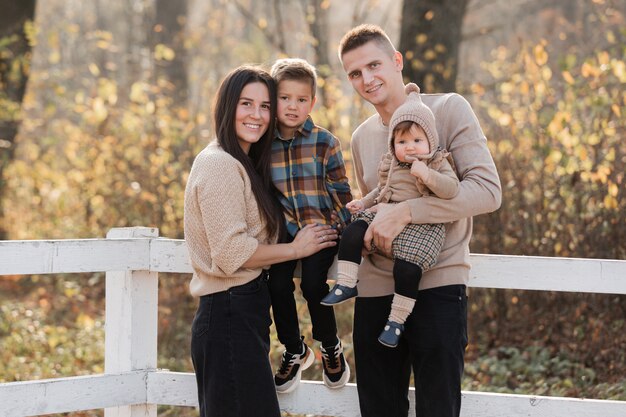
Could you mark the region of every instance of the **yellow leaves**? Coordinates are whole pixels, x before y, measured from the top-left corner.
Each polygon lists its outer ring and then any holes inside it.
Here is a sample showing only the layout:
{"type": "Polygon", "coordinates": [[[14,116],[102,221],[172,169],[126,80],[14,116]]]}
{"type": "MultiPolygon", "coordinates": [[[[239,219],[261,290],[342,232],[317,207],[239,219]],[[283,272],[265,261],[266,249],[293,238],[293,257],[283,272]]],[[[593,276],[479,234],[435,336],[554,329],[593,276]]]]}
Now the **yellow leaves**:
{"type": "Polygon", "coordinates": [[[559,164],[563,156],[562,152],[561,152],[557,149],[552,149],[546,159],[546,162],[554,165],[559,164]]]}
{"type": "Polygon", "coordinates": [[[514,86],[512,83],[508,82],[504,82],[499,85],[500,90],[502,94],[509,94],[513,92],[515,87],[514,86]]]}
{"type": "Polygon", "coordinates": [[[100,30],[96,30],[88,34],[88,38],[96,38],[95,44],[98,49],[108,50],[112,49],[113,34],[111,32],[107,31],[100,30]]]}
{"type": "Polygon", "coordinates": [[[605,66],[609,64],[610,60],[610,56],[607,51],[599,51],[597,55],[597,59],[600,66],[605,66]]]}
{"type": "Polygon", "coordinates": [[[86,99],[85,92],[81,90],[82,91],[78,91],[75,95],[74,100],[76,104],[81,104],[85,103],[85,97],[86,99]]]}
{"type": "Polygon", "coordinates": [[[548,59],[548,54],[544,48],[544,44],[539,44],[535,46],[533,51],[534,53],[535,62],[540,66],[544,65],[547,63],[548,59]]]}
{"type": "Polygon", "coordinates": [[[71,23],[66,26],[66,29],[69,34],[70,33],[74,34],[78,34],[80,30],[80,25],[79,25],[75,23],[71,23]]]}
{"type": "Polygon", "coordinates": [[[586,143],[593,146],[599,144],[601,139],[600,136],[596,133],[592,133],[587,136],[587,138],[586,143]]]}
{"type": "Polygon", "coordinates": [[[613,163],[615,160],[616,155],[616,151],[615,147],[611,147],[608,151],[605,156],[605,160],[610,163],[613,163]]]}
{"type": "Polygon", "coordinates": [[[165,60],[166,61],[171,61],[175,59],[176,54],[174,50],[166,45],[162,44],[158,44],[155,46],[154,55],[155,59],[159,61],[165,60]]]}
{"type": "Polygon", "coordinates": [[[621,83],[626,83],[626,64],[624,61],[618,60],[613,60],[612,63],[611,68],[612,66],[612,71],[615,77],[618,78],[621,83]]]}
{"type": "Polygon", "coordinates": [[[562,244],[560,242],[556,242],[554,245],[554,251],[556,255],[559,255],[561,252],[563,248],[562,244]]]}
{"type": "Polygon", "coordinates": [[[566,128],[569,123],[571,119],[571,113],[562,111],[557,111],[550,122],[547,129],[551,136],[556,136],[566,128]]]}
{"type": "Polygon", "coordinates": [[[604,198],[603,201],[605,208],[610,209],[617,209],[619,205],[617,200],[616,198],[612,196],[607,194],[604,198]]]}
{"type": "MultiPolygon", "coordinates": [[[[71,170],[70,170],[66,177],[77,184],[81,184],[86,180],[86,176],[84,172],[80,170],[75,169],[71,170]]],[[[76,158],[76,155],[73,155],[74,158],[76,158]]]]}
{"type": "Polygon", "coordinates": [[[182,120],[188,120],[190,115],[188,109],[186,108],[181,108],[176,111],[177,117],[181,119],[182,120]]]}
{"type": "Polygon", "coordinates": [[[611,170],[608,166],[600,165],[595,172],[586,173],[585,177],[589,180],[598,182],[602,184],[607,184],[609,175],[611,174],[611,170]]]}
{"type": "Polygon", "coordinates": [[[472,83],[470,87],[471,92],[476,95],[481,96],[485,94],[485,89],[483,85],[479,83],[472,83]]]}
{"type": "Polygon", "coordinates": [[[446,49],[445,45],[439,43],[435,45],[435,48],[434,48],[437,53],[442,54],[447,52],[447,47],[446,49]]]}
{"type": "Polygon", "coordinates": [[[575,83],[575,81],[570,72],[568,71],[563,71],[562,74],[563,78],[566,82],[567,83],[571,85],[575,83]]]}
{"type": "Polygon", "coordinates": [[[589,159],[588,157],[588,153],[587,148],[581,146],[576,148],[576,152],[575,152],[581,162],[587,161],[589,159]]]}
{"type": "Polygon", "coordinates": [[[101,97],[95,97],[92,101],[91,108],[85,111],[82,115],[83,119],[87,122],[95,125],[100,123],[104,121],[108,116],[108,111],[104,101],[101,97]]]}
{"type": "Polygon", "coordinates": [[[65,282],[64,285],[63,293],[64,293],[66,297],[71,298],[75,297],[81,293],[80,287],[74,283],[72,282],[65,282]]]}
{"type": "Polygon", "coordinates": [[[259,18],[257,24],[260,29],[264,29],[268,27],[268,23],[266,19],[264,18],[259,18]]]}
{"type": "Polygon", "coordinates": [[[615,44],[616,43],[616,39],[615,34],[612,30],[608,30],[606,33],[606,37],[607,41],[611,44],[615,44]]]}
{"type": "Polygon", "coordinates": [[[502,126],[507,126],[511,124],[512,119],[510,114],[504,113],[500,115],[500,116],[498,119],[498,123],[502,126]]]}
{"type": "Polygon", "coordinates": [[[30,20],[27,20],[24,24],[24,33],[29,45],[29,46],[33,47],[37,45],[37,34],[39,31],[39,26],[35,25],[34,21],[30,20]]]}
{"type": "Polygon", "coordinates": [[[90,63],[88,66],[88,68],[91,74],[96,77],[100,75],[100,70],[98,66],[94,63],[90,63]]]}
{"type": "Polygon", "coordinates": [[[108,104],[112,105],[116,104],[118,99],[117,90],[117,85],[115,81],[107,78],[98,78],[98,96],[105,100],[108,104]]]}
{"type": "Polygon", "coordinates": [[[435,51],[431,49],[427,49],[424,53],[423,56],[425,60],[431,61],[436,59],[437,55],[435,51]]]}
{"type": "Polygon", "coordinates": [[[149,100],[147,93],[148,88],[146,84],[142,82],[134,82],[131,87],[131,91],[129,97],[133,102],[144,104],[149,100]]]}
{"type": "Polygon", "coordinates": [[[587,62],[585,62],[581,67],[581,75],[586,78],[587,78],[593,75],[594,73],[594,67],[592,66],[587,62]]]}
{"type": "Polygon", "coordinates": [[[40,150],[39,146],[35,143],[31,142],[26,142],[22,147],[22,157],[28,161],[35,161],[39,159],[40,155],[40,150]]]}
{"type": "Polygon", "coordinates": [[[81,327],[87,330],[92,330],[95,326],[96,323],[94,319],[88,315],[83,313],[80,313],[77,318],[76,320],[76,324],[80,327],[81,327]]]}
{"type": "Polygon", "coordinates": [[[417,35],[415,41],[417,45],[421,45],[426,43],[428,39],[428,38],[427,34],[421,33],[417,35]]]}
{"type": "Polygon", "coordinates": [[[530,90],[530,86],[528,82],[524,81],[519,85],[519,91],[521,95],[525,96],[529,94],[530,90]]]}
{"type": "Polygon", "coordinates": [[[61,55],[59,51],[58,50],[54,50],[50,52],[48,56],[48,62],[53,65],[59,63],[61,59],[61,55]]]}

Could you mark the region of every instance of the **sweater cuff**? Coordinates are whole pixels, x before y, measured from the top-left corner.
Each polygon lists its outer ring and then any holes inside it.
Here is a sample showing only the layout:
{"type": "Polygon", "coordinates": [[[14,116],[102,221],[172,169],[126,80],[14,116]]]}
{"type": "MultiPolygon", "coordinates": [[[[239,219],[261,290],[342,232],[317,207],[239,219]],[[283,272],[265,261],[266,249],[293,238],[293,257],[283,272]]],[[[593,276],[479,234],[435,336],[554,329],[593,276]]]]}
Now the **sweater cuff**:
{"type": "Polygon", "coordinates": [[[257,250],[259,244],[258,240],[252,238],[248,238],[238,247],[236,251],[230,252],[228,253],[236,253],[236,256],[228,257],[228,259],[224,259],[223,265],[220,267],[226,275],[231,275],[243,267],[243,264],[247,262],[257,250]]]}
{"type": "Polygon", "coordinates": [[[418,224],[423,223],[423,216],[421,216],[422,212],[423,212],[423,208],[420,204],[420,200],[425,197],[415,198],[417,199],[406,200],[407,205],[408,205],[410,212],[411,219],[411,223],[418,224]]]}

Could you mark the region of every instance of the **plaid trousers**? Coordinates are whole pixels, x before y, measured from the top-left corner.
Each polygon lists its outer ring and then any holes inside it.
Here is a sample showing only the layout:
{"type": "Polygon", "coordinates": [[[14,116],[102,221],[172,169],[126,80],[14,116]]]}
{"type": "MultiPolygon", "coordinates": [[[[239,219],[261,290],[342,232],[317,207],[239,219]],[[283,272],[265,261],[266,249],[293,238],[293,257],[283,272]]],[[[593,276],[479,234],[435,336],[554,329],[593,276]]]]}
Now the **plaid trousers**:
{"type": "MultiPolygon", "coordinates": [[[[393,259],[400,259],[417,265],[421,267],[424,273],[435,265],[445,239],[445,227],[443,223],[433,224],[417,224],[409,223],[392,242],[392,255],[393,259]]],[[[353,221],[360,220],[364,220],[370,225],[376,214],[366,210],[358,213],[353,216],[353,221]]]]}

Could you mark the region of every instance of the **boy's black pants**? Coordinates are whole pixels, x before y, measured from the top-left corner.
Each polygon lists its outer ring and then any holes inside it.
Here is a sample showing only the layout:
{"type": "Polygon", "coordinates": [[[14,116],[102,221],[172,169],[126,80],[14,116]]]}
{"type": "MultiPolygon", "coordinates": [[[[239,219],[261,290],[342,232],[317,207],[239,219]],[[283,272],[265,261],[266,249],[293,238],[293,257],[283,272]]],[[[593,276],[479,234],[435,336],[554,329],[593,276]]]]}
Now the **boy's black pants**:
{"type": "MultiPolygon", "coordinates": [[[[326,346],[332,345],[336,341],[337,329],[333,307],[320,305],[320,300],[329,293],[329,287],[326,282],[328,270],[332,264],[337,250],[337,246],[333,247],[324,249],[308,257],[301,259],[301,279],[300,286],[304,297],[307,302],[312,325],[312,337],[326,346]]],[[[295,286],[293,276],[297,261],[295,260],[273,265],[269,270],[270,278],[268,284],[271,299],[273,315],[279,341],[290,351],[301,344],[298,314],[294,294],[295,286]]],[[[294,239],[289,237],[287,243],[294,239]]]]}

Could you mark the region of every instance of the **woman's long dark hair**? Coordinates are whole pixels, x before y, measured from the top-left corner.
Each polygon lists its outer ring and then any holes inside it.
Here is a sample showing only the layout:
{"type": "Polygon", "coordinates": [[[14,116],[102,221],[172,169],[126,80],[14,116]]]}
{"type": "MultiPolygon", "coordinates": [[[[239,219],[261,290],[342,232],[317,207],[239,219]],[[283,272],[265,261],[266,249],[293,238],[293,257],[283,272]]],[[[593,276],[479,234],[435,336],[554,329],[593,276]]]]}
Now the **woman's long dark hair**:
{"type": "Polygon", "coordinates": [[[271,177],[271,146],[275,128],[275,122],[277,110],[277,95],[275,83],[269,73],[259,67],[251,66],[241,66],[230,72],[222,82],[216,96],[214,109],[215,127],[217,139],[221,147],[243,165],[251,181],[251,187],[260,210],[261,218],[267,223],[267,230],[270,236],[283,236],[285,227],[282,207],[277,197],[278,191],[273,184],[271,177]],[[270,119],[268,128],[259,141],[252,144],[247,155],[242,149],[236,133],[235,120],[237,107],[242,91],[247,84],[259,82],[267,86],[270,99],[270,119]]]}

